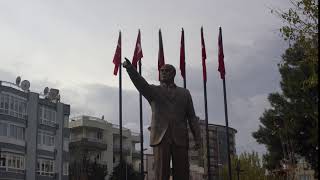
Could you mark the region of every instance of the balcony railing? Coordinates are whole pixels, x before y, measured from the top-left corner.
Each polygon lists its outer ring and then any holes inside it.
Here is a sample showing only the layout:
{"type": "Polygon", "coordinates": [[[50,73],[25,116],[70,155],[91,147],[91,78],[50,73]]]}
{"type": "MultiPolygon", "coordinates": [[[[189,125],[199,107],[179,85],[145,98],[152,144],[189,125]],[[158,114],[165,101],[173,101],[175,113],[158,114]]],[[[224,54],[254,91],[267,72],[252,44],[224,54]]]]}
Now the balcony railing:
{"type": "Polygon", "coordinates": [[[104,143],[103,139],[94,138],[86,137],[71,137],[70,142],[76,142],[86,140],[92,142],[100,143],[107,144],[105,143],[104,143]]]}
{"type": "MultiPolygon", "coordinates": [[[[131,150],[132,149],[128,146],[124,146],[123,145],[122,150],[124,153],[129,153],[131,150]]],[[[113,151],[118,152],[120,152],[120,145],[115,145],[114,143],[113,147],[113,151]]]]}
{"type": "Polygon", "coordinates": [[[13,83],[4,81],[0,81],[0,85],[13,88],[17,90],[25,92],[24,91],[21,87],[20,87],[13,83]]]}
{"type": "Polygon", "coordinates": [[[132,134],[131,132],[132,136],[140,137],[140,133],[132,132],[132,134]]]}
{"type": "Polygon", "coordinates": [[[132,152],[132,156],[135,158],[140,158],[140,154],[141,155],[139,150],[133,150],[132,152]]]}

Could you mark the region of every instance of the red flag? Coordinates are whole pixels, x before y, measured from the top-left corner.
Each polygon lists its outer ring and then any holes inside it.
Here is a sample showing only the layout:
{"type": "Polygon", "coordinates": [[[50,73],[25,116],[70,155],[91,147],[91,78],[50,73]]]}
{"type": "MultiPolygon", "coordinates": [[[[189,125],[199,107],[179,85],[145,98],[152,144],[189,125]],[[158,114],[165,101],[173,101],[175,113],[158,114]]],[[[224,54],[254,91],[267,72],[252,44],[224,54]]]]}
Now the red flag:
{"type": "Polygon", "coordinates": [[[180,65],[181,75],[183,78],[184,80],[185,78],[185,48],[184,35],[184,31],[182,27],[181,41],[180,54],[180,65]]]}
{"type": "Polygon", "coordinates": [[[159,30],[159,44],[158,59],[158,64],[159,78],[160,81],[160,70],[163,65],[165,65],[165,61],[164,56],[163,46],[162,37],[161,30],[159,30]]]}
{"type": "Polygon", "coordinates": [[[206,63],[205,61],[207,57],[206,56],[206,52],[204,38],[203,31],[203,27],[201,27],[201,38],[202,54],[202,58],[203,74],[203,79],[206,83],[207,79],[206,67],[206,63]]]}
{"type": "Polygon", "coordinates": [[[141,46],[141,37],[140,30],[139,30],[137,39],[135,48],[133,57],[132,61],[132,65],[137,69],[137,64],[140,59],[141,61],[141,59],[143,56],[143,54],[141,46]]]}
{"type": "Polygon", "coordinates": [[[218,70],[220,73],[221,79],[225,79],[225,72],[224,57],[223,46],[222,35],[222,31],[221,27],[219,27],[219,31],[218,44],[219,49],[218,52],[218,64],[219,62],[218,70]]]}
{"type": "Polygon", "coordinates": [[[115,53],[113,60],[114,65],[115,65],[113,74],[116,76],[118,72],[119,67],[121,64],[121,32],[120,30],[119,34],[117,47],[115,53]]]}

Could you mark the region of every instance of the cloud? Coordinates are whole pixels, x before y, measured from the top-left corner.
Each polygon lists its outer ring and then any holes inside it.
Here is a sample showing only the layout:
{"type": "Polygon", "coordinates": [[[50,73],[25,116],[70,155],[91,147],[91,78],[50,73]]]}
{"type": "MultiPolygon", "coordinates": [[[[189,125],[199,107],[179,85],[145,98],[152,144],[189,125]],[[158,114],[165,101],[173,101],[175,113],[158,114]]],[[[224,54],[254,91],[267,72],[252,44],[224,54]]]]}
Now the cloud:
{"type": "MultiPolygon", "coordinates": [[[[28,2],[0,1],[0,50],[0,80],[10,81],[14,82],[16,75],[31,81],[31,89],[36,92],[42,92],[45,86],[61,89],[62,101],[71,105],[72,116],[84,114],[100,117],[104,115],[106,120],[117,124],[119,110],[118,97],[118,78],[112,75],[113,67],[112,60],[118,36],[118,30],[122,31],[123,44],[122,49],[123,57],[132,58],[138,28],[142,31],[143,67],[143,75],[150,83],[158,84],[157,65],[158,41],[158,29],[162,29],[165,56],[166,62],[172,64],[177,67],[177,74],[176,83],[182,87],[182,81],[178,67],[179,61],[180,31],[184,26],[186,45],[187,75],[187,85],[192,95],[196,112],[200,117],[204,119],[204,104],[201,59],[200,28],[203,24],[207,51],[208,84],[207,82],[209,122],[224,125],[224,113],[222,84],[217,71],[217,37],[219,24],[223,27],[228,102],[230,126],[238,130],[236,137],[238,151],[244,151],[246,146],[261,152],[266,151],[253,140],[250,134],[257,129],[258,117],[268,105],[266,98],[269,93],[279,90],[279,76],[277,65],[280,61],[286,45],[279,36],[278,30],[282,22],[269,12],[269,7],[283,8],[288,6],[289,2],[272,0],[262,0],[218,1],[206,0],[199,2],[188,0],[150,2],[145,0],[131,1],[97,1],[93,3],[84,0],[56,1],[46,1],[33,0],[28,2]]],[[[125,126],[139,133],[139,121],[138,94],[124,70],[123,77],[123,121],[125,126]]],[[[150,124],[151,112],[148,102],[144,101],[143,111],[144,129],[150,124]]],[[[149,132],[144,130],[146,145],[148,141],[149,132]]]]}

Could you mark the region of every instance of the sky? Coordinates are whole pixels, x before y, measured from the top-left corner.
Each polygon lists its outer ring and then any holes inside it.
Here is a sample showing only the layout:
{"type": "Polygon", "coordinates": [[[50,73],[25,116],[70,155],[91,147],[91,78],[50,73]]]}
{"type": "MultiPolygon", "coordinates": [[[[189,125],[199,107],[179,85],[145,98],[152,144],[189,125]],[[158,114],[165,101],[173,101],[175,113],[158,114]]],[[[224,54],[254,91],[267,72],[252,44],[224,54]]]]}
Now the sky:
{"type": "MultiPolygon", "coordinates": [[[[158,32],[161,28],[166,63],[174,65],[178,71],[175,81],[178,86],[183,86],[179,68],[181,27],[185,32],[187,88],[190,90],[197,115],[203,120],[205,116],[202,75],[200,29],[203,25],[207,54],[207,69],[208,115],[209,123],[225,125],[222,82],[217,71],[218,63],[218,27],[222,26],[226,71],[226,79],[229,119],[229,126],[237,130],[236,139],[237,152],[256,151],[262,154],[266,151],[263,145],[259,145],[252,136],[252,132],[257,131],[259,124],[259,118],[266,108],[270,106],[267,100],[268,94],[280,90],[280,76],[277,65],[281,60],[281,56],[288,45],[282,38],[279,29],[282,25],[282,21],[269,11],[274,8],[287,9],[290,5],[289,0],[198,0],[164,0],[160,1],[140,0],[121,0],[117,1],[93,0],[70,0],[66,1],[32,0],[27,1],[11,0],[0,0],[0,80],[14,82],[17,76],[21,76],[23,80],[28,79],[31,83],[31,91],[41,93],[45,87],[60,89],[62,103],[71,104],[71,117],[82,115],[89,115],[99,117],[103,115],[107,121],[118,124],[119,105],[118,100],[118,78],[112,74],[114,66],[112,61],[117,43],[118,33],[122,31],[122,57],[132,58],[138,31],[141,30],[142,48],[144,56],[142,60],[142,74],[150,84],[159,84],[157,78],[158,32]]],[[[124,70],[123,74],[123,125],[139,133],[139,124],[138,93],[124,70]]],[[[145,99],[143,102],[145,147],[149,147],[149,133],[147,129],[150,123],[151,115],[151,110],[145,99]]]]}

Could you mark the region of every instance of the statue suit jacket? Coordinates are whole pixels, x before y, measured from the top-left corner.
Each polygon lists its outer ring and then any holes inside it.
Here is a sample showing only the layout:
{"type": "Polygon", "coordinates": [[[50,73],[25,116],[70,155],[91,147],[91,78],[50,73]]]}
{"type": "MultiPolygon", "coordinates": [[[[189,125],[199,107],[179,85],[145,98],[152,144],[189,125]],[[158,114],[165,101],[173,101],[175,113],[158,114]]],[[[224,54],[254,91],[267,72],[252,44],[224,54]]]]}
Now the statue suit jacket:
{"type": "Polygon", "coordinates": [[[188,147],[188,133],[187,122],[196,141],[200,142],[200,130],[198,117],[196,117],[190,92],[186,89],[175,86],[170,88],[163,86],[149,85],[147,81],[141,76],[131,64],[127,67],[127,71],[132,81],[138,90],[148,101],[151,106],[152,112],[152,116],[150,134],[150,146],[155,146],[159,144],[167,131],[171,131],[171,140],[175,145],[188,147]]]}

